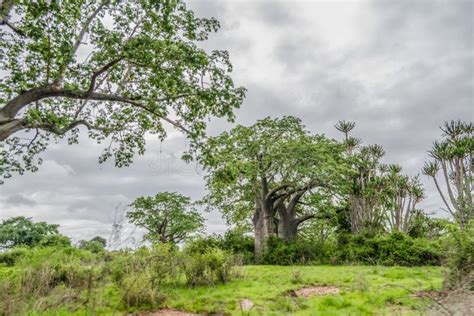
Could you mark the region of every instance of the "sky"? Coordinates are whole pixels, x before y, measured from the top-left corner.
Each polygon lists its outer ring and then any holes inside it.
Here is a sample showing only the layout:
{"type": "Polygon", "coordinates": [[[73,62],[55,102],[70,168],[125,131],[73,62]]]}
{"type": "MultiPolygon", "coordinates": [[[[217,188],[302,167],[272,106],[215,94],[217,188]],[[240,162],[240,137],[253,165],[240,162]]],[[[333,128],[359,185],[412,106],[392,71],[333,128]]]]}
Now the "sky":
{"type": "MultiPolygon", "coordinates": [[[[221,29],[202,45],[208,50],[221,49],[229,51],[234,68],[233,77],[237,85],[245,86],[248,90],[246,99],[236,114],[236,124],[250,125],[263,117],[299,116],[309,131],[340,139],[341,135],[332,127],[340,120],[356,121],[353,135],[362,139],[365,144],[381,144],[386,151],[385,162],[402,164],[404,172],[410,175],[417,175],[428,158],[428,151],[433,141],[441,136],[440,126],[445,120],[460,119],[474,122],[474,38],[473,29],[474,1],[431,1],[427,0],[409,1],[205,1],[196,0],[187,2],[199,17],[216,17],[221,23],[221,29]]],[[[180,160],[181,152],[189,146],[182,134],[170,128],[169,137],[163,142],[149,137],[146,155],[137,158],[130,168],[115,168],[112,163],[97,164],[102,147],[81,136],[79,145],[70,146],[63,142],[53,143],[43,155],[44,162],[39,171],[8,179],[0,188],[0,220],[19,215],[60,225],[60,231],[76,241],[100,235],[109,238],[113,221],[122,218],[128,204],[138,196],[153,195],[162,191],[176,191],[199,200],[205,193],[203,173],[196,164],[186,164],[180,160]]],[[[430,178],[422,176],[427,198],[419,205],[428,212],[443,216],[442,203],[430,178]]],[[[208,233],[223,233],[227,228],[219,213],[205,213],[208,233]]],[[[234,125],[222,120],[213,120],[207,128],[212,136],[229,129],[234,125]]],[[[122,238],[141,234],[129,227],[124,230],[122,238]]]]}

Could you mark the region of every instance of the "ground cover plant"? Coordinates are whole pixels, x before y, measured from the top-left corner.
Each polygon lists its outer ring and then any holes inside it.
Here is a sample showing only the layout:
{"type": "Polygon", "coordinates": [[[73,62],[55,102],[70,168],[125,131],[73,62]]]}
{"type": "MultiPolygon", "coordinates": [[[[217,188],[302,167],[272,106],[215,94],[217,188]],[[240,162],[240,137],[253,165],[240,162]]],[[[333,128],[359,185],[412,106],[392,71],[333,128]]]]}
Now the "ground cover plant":
{"type": "Polygon", "coordinates": [[[193,249],[179,251],[168,245],[151,249],[143,248],[133,252],[121,252],[105,254],[95,254],[89,251],[72,248],[42,247],[28,250],[13,266],[0,268],[1,308],[3,315],[17,315],[28,314],[47,315],[122,314],[131,312],[159,310],[165,307],[195,313],[220,313],[231,315],[291,314],[300,315],[311,315],[316,312],[327,313],[368,315],[399,310],[415,313],[425,310],[431,303],[430,299],[417,297],[415,293],[439,290],[442,285],[443,270],[438,267],[331,266],[273,266],[263,265],[235,266],[223,256],[223,251],[208,249],[196,256],[193,249]],[[315,286],[334,286],[339,293],[319,296],[299,297],[292,294],[295,290],[315,286]],[[251,309],[243,312],[241,304],[244,299],[252,303],[251,309]]]}

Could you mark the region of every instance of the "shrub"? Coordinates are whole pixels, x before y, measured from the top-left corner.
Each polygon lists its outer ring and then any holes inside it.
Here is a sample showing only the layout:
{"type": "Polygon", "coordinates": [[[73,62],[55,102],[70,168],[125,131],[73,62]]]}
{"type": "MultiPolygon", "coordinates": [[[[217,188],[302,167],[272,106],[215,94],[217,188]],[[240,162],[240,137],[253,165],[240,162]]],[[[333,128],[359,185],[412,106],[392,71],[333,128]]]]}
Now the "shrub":
{"type": "Polygon", "coordinates": [[[201,249],[193,243],[187,246],[183,252],[183,266],[188,286],[207,285],[219,283],[224,283],[229,280],[230,272],[233,262],[231,255],[216,247],[209,247],[206,249],[201,249]]]}
{"type": "Polygon", "coordinates": [[[57,246],[60,247],[70,247],[71,243],[70,239],[66,236],[59,234],[55,234],[57,235],[49,235],[45,236],[39,241],[39,245],[45,247],[57,246]]]}
{"type": "Polygon", "coordinates": [[[293,242],[287,242],[279,238],[273,237],[268,239],[266,250],[261,260],[261,263],[283,265],[302,264],[327,263],[329,260],[329,254],[327,249],[330,245],[311,241],[311,240],[298,239],[293,242]]]}
{"type": "Polygon", "coordinates": [[[160,307],[164,300],[164,296],[160,294],[157,289],[152,283],[149,276],[144,273],[129,275],[124,278],[120,284],[120,288],[122,295],[122,301],[126,308],[134,307],[138,307],[152,309],[160,307]]]}
{"type": "Polygon", "coordinates": [[[446,257],[445,264],[448,268],[448,274],[445,280],[445,287],[449,289],[460,287],[464,287],[474,291],[474,221],[471,221],[467,227],[463,230],[455,228],[451,228],[451,233],[444,246],[446,253],[446,257]]]}
{"type": "Polygon", "coordinates": [[[16,248],[11,249],[6,251],[2,253],[0,253],[0,264],[4,264],[6,266],[14,266],[19,259],[27,254],[28,250],[27,248],[16,247],[16,248]]]}
{"type": "Polygon", "coordinates": [[[338,262],[366,264],[378,264],[391,266],[395,265],[408,266],[435,265],[439,265],[442,259],[441,250],[438,242],[422,238],[413,238],[401,232],[395,232],[388,235],[372,235],[365,233],[357,235],[340,235],[338,242],[339,245],[337,254],[338,262]]]}
{"type": "Polygon", "coordinates": [[[220,248],[224,250],[232,253],[236,256],[241,257],[243,264],[247,264],[255,262],[254,249],[254,238],[246,235],[241,231],[237,229],[226,231],[223,237],[220,241],[220,248]]]}

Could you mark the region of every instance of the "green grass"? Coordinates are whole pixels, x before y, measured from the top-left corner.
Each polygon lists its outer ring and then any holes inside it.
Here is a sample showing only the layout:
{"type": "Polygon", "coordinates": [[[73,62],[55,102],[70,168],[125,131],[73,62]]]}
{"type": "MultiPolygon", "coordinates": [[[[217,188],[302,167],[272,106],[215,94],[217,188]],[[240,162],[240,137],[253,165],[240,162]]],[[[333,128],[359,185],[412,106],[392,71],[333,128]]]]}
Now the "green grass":
{"type": "Polygon", "coordinates": [[[240,278],[223,285],[212,287],[201,287],[190,289],[181,287],[173,288],[166,288],[162,290],[166,297],[165,306],[180,309],[192,312],[227,313],[234,315],[242,315],[238,302],[243,299],[249,299],[255,304],[250,315],[280,315],[284,314],[299,315],[365,315],[391,313],[397,310],[415,313],[426,306],[426,302],[409,297],[411,291],[440,289],[442,281],[442,274],[439,267],[418,267],[414,268],[400,267],[354,266],[247,266],[239,269],[240,278]],[[317,284],[322,285],[334,285],[340,288],[341,294],[307,298],[294,298],[285,294],[289,290],[317,284]]]}
{"type": "MultiPolygon", "coordinates": [[[[227,315],[395,315],[419,315],[430,302],[410,297],[411,291],[434,290],[441,288],[442,282],[442,270],[438,267],[411,267],[355,266],[243,266],[235,269],[236,278],[226,284],[214,286],[203,286],[190,289],[185,286],[168,286],[158,289],[165,298],[162,306],[198,313],[223,313],[227,315]],[[340,293],[336,295],[318,296],[309,298],[291,297],[285,293],[290,290],[312,285],[333,285],[339,287],[340,293]],[[250,313],[243,314],[238,303],[243,299],[249,299],[255,304],[250,313]]],[[[111,314],[120,299],[118,292],[111,283],[106,289],[101,290],[101,301],[107,304],[99,311],[101,315],[111,314]]],[[[84,309],[80,309],[73,313],[56,308],[40,315],[85,315],[84,309]]],[[[0,278],[12,270],[0,268],[0,278]]]]}

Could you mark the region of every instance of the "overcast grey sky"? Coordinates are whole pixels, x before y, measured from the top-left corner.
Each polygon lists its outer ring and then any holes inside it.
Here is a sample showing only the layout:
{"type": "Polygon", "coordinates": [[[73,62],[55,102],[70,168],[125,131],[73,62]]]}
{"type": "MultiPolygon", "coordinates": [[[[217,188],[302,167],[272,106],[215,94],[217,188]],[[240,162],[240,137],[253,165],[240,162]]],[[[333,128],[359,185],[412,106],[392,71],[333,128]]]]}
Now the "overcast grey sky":
{"type": "MultiPolygon", "coordinates": [[[[263,117],[299,116],[310,131],[340,138],[333,126],[339,119],[357,121],[354,135],[363,139],[365,144],[378,143],[387,151],[386,162],[401,164],[407,174],[415,175],[420,171],[432,141],[440,136],[439,126],[446,120],[457,119],[473,121],[473,80],[474,72],[473,1],[268,1],[195,1],[189,4],[201,16],[214,16],[221,21],[222,29],[203,45],[209,49],[224,49],[230,52],[236,83],[248,89],[247,99],[237,112],[237,123],[250,124],[263,117]]],[[[179,160],[180,153],[188,144],[178,132],[172,132],[164,143],[150,137],[146,155],[138,158],[132,167],[119,169],[110,164],[97,164],[101,148],[82,137],[79,145],[69,146],[64,143],[53,144],[43,156],[44,164],[37,173],[13,177],[0,187],[0,219],[21,215],[62,225],[61,231],[75,239],[90,238],[96,235],[109,236],[115,205],[128,203],[138,196],[155,194],[160,191],[177,191],[197,199],[205,193],[202,176],[196,165],[187,165],[179,160]]],[[[428,211],[438,211],[442,205],[429,179],[423,177],[427,197],[422,206],[428,211]]],[[[223,232],[226,228],[219,214],[206,214],[209,232],[223,232]]],[[[215,119],[209,126],[209,133],[216,134],[233,126],[215,119]]]]}

